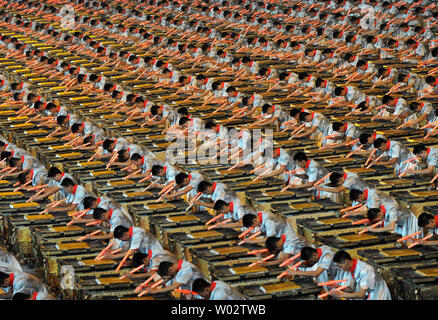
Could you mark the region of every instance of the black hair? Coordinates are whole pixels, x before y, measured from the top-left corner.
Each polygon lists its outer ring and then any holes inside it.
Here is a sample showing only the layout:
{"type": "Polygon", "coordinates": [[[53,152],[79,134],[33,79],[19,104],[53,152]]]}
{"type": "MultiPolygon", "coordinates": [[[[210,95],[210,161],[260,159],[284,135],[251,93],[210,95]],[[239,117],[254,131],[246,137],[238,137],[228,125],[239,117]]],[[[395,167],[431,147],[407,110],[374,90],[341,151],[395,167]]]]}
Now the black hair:
{"type": "Polygon", "coordinates": [[[393,100],[393,97],[389,96],[390,95],[385,95],[382,99],[382,103],[385,104],[386,104],[393,100]]]}
{"type": "Polygon", "coordinates": [[[94,219],[100,220],[107,211],[105,209],[101,208],[98,207],[93,210],[93,215],[94,219]]]}
{"type": "Polygon", "coordinates": [[[166,277],[169,273],[170,266],[171,268],[173,264],[173,263],[169,261],[163,261],[159,264],[157,272],[160,277],[166,277]]]}
{"type": "Polygon", "coordinates": [[[118,239],[120,240],[126,232],[129,232],[129,229],[121,225],[118,225],[114,230],[113,234],[114,238],[118,239]]]}
{"type": "Polygon", "coordinates": [[[178,173],[175,177],[175,181],[177,185],[179,185],[183,183],[185,179],[189,177],[186,173],[182,172],[178,173]]]}
{"type": "Polygon", "coordinates": [[[61,184],[61,186],[65,188],[66,187],[76,186],[75,185],[75,184],[70,178],[67,178],[63,179],[63,180],[61,184]]]}
{"type": "Polygon", "coordinates": [[[76,133],[80,130],[78,129],[83,125],[80,123],[74,123],[71,127],[71,132],[75,134],[76,133]]]}
{"type": "Polygon", "coordinates": [[[18,292],[16,293],[12,296],[11,300],[29,300],[31,297],[32,296],[23,292],[18,292]]]}
{"type": "Polygon", "coordinates": [[[376,208],[372,208],[368,210],[367,215],[368,220],[372,222],[376,219],[380,211],[380,209],[376,208]]]}
{"type": "Polygon", "coordinates": [[[377,138],[374,142],[374,148],[378,148],[385,143],[386,143],[386,140],[382,138],[377,138]]]}
{"type": "Polygon", "coordinates": [[[153,165],[151,171],[151,172],[153,176],[157,176],[159,173],[161,169],[162,171],[163,167],[160,165],[153,165]]]}
{"type": "Polygon", "coordinates": [[[62,172],[56,167],[51,167],[48,171],[48,177],[51,178],[55,177],[58,174],[62,174],[62,172]]]}
{"type": "Polygon", "coordinates": [[[413,152],[416,156],[417,155],[424,151],[427,151],[427,149],[423,144],[419,144],[415,146],[414,145],[413,152]]]}
{"type": "Polygon", "coordinates": [[[148,255],[143,253],[139,251],[136,251],[133,256],[132,261],[133,267],[138,267],[144,264],[143,261],[148,255]]]}
{"type": "Polygon", "coordinates": [[[361,133],[359,137],[359,142],[364,145],[367,144],[368,139],[372,136],[370,133],[361,133]]]}
{"type": "Polygon", "coordinates": [[[192,285],[192,291],[193,291],[197,293],[204,291],[206,288],[210,287],[210,283],[209,283],[205,280],[201,278],[199,278],[195,280],[192,285]]]}
{"type": "Polygon", "coordinates": [[[29,173],[29,170],[26,170],[26,171],[19,174],[17,178],[19,180],[17,181],[21,183],[19,184],[25,184],[26,182],[26,178],[29,173]]]}
{"type": "Polygon", "coordinates": [[[135,153],[131,156],[130,160],[133,161],[137,161],[141,159],[142,157],[140,154],[136,153],[135,153]]]}
{"type": "Polygon", "coordinates": [[[298,152],[294,155],[293,160],[299,162],[303,161],[307,161],[308,159],[305,153],[300,151],[298,152]]]}
{"type": "Polygon", "coordinates": [[[349,193],[350,200],[353,201],[354,201],[358,200],[359,196],[363,194],[363,192],[359,190],[355,189],[351,189],[349,193]]]}
{"type": "Polygon", "coordinates": [[[270,236],[272,237],[268,237],[265,242],[265,245],[268,250],[269,253],[275,253],[278,251],[277,248],[277,242],[281,239],[278,237],[270,236]]]}
{"type": "Polygon", "coordinates": [[[204,193],[207,189],[209,187],[213,185],[209,182],[204,180],[205,181],[201,181],[198,185],[197,188],[197,192],[201,192],[204,193]]]}
{"type": "Polygon", "coordinates": [[[242,218],[242,222],[244,227],[248,228],[252,227],[253,223],[253,220],[257,218],[257,216],[253,214],[249,213],[250,214],[245,214],[242,218]]]}
{"type": "Polygon", "coordinates": [[[352,260],[351,256],[347,252],[343,250],[338,250],[340,251],[336,252],[333,258],[333,261],[336,263],[343,263],[347,260],[350,261],[352,260]]]}
{"type": "Polygon", "coordinates": [[[88,196],[83,199],[83,205],[85,209],[90,209],[94,201],[98,201],[97,200],[96,198],[91,196],[88,196]]]}
{"type": "Polygon", "coordinates": [[[103,148],[106,150],[108,150],[110,147],[113,142],[114,144],[114,140],[108,139],[106,139],[103,143],[103,148]]]}
{"type": "Polygon", "coordinates": [[[343,124],[344,123],[338,122],[334,122],[333,121],[332,126],[333,131],[338,131],[342,128],[343,124]]]}
{"type": "Polygon", "coordinates": [[[59,125],[63,125],[64,121],[67,117],[68,116],[63,116],[63,115],[61,116],[57,116],[57,124],[59,125]]]}
{"type": "Polygon", "coordinates": [[[430,223],[430,220],[434,220],[434,216],[431,214],[424,212],[420,214],[418,218],[418,226],[421,228],[425,226],[430,223]]]}
{"type": "Polygon", "coordinates": [[[342,94],[344,89],[343,87],[337,86],[334,91],[335,95],[338,96],[342,94]]]}
{"type": "Polygon", "coordinates": [[[217,200],[214,205],[214,210],[215,210],[219,211],[224,209],[228,204],[226,201],[222,200],[217,200]]]}
{"type": "Polygon", "coordinates": [[[332,173],[329,178],[330,179],[330,183],[334,185],[336,185],[340,182],[339,181],[343,176],[344,175],[337,172],[332,172],[332,173]]]}
{"type": "Polygon", "coordinates": [[[310,247],[306,246],[301,249],[300,255],[301,259],[305,261],[309,261],[312,257],[313,254],[317,253],[317,249],[310,247]]]}

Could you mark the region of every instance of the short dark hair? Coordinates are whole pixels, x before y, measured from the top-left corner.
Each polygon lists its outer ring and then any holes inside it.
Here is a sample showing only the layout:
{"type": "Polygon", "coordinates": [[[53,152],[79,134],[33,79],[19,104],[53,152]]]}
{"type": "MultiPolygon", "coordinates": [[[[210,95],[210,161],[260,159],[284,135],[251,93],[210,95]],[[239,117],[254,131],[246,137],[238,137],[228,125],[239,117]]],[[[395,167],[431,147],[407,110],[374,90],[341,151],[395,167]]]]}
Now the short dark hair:
{"type": "Polygon", "coordinates": [[[197,189],[198,192],[203,192],[201,193],[205,192],[208,187],[209,187],[213,185],[209,182],[204,180],[205,181],[202,181],[198,184],[197,189]]]}
{"type": "Polygon", "coordinates": [[[343,125],[343,123],[339,122],[333,122],[332,125],[332,129],[335,131],[339,131],[340,129],[343,125]]]}
{"type": "Polygon", "coordinates": [[[378,148],[384,144],[385,142],[386,144],[386,140],[382,138],[377,138],[374,142],[374,148],[378,148]]]}
{"type": "Polygon", "coordinates": [[[71,132],[73,133],[77,133],[82,124],[80,123],[74,123],[71,127],[71,132]]]}
{"type": "Polygon", "coordinates": [[[181,126],[190,121],[190,119],[186,117],[181,117],[178,123],[180,126],[181,126]]]}
{"type": "Polygon", "coordinates": [[[173,264],[172,262],[168,261],[163,261],[159,264],[157,272],[160,277],[164,277],[168,275],[169,273],[169,269],[173,264]]]}
{"type": "Polygon", "coordinates": [[[294,161],[307,161],[308,159],[304,152],[300,151],[296,153],[293,158],[294,161]]]}
{"type": "Polygon", "coordinates": [[[177,185],[179,185],[183,183],[185,179],[189,177],[186,173],[182,172],[178,173],[175,177],[175,181],[177,185]]]}
{"type": "Polygon", "coordinates": [[[376,208],[372,208],[368,210],[367,215],[368,220],[372,222],[372,221],[376,219],[380,211],[380,209],[376,208]]]}
{"type": "Polygon", "coordinates": [[[409,109],[412,111],[416,111],[418,107],[419,105],[420,107],[420,103],[416,102],[412,102],[411,104],[410,102],[409,109]]]}
{"type": "Polygon", "coordinates": [[[195,280],[194,281],[192,285],[192,291],[196,292],[197,293],[204,291],[206,288],[210,287],[210,283],[208,283],[205,279],[199,278],[195,280]]]}
{"type": "Polygon", "coordinates": [[[339,251],[335,253],[333,260],[336,263],[343,263],[348,260],[349,261],[353,260],[352,259],[351,256],[347,252],[343,250],[339,250],[339,251]]]}
{"type": "Polygon", "coordinates": [[[159,173],[161,169],[162,171],[163,167],[160,165],[156,165],[158,164],[154,165],[153,164],[151,171],[151,172],[153,176],[157,176],[159,173]]]}
{"type": "Polygon", "coordinates": [[[292,108],[294,109],[291,109],[289,114],[290,114],[291,117],[294,117],[301,112],[300,109],[296,108],[292,108]]]}
{"type": "Polygon", "coordinates": [[[392,99],[394,98],[389,95],[385,95],[382,99],[382,103],[385,104],[386,104],[391,101],[394,100],[392,99]]]}
{"type": "Polygon", "coordinates": [[[67,117],[67,116],[60,115],[62,116],[57,116],[57,123],[58,125],[62,125],[64,121],[67,117]]]}
{"type": "Polygon", "coordinates": [[[244,226],[244,227],[249,228],[253,225],[253,220],[257,218],[257,216],[253,214],[249,213],[250,214],[245,214],[242,218],[242,222],[244,226]]]}
{"type": "Polygon", "coordinates": [[[143,265],[143,262],[144,258],[148,257],[148,254],[145,254],[139,251],[136,251],[133,256],[132,261],[134,267],[137,267],[143,265]]]}
{"type": "Polygon", "coordinates": [[[103,142],[103,148],[106,150],[108,150],[111,144],[115,142],[113,141],[115,140],[107,139],[103,142]]]}
{"type": "Polygon", "coordinates": [[[26,182],[26,178],[29,173],[29,170],[26,170],[26,171],[19,174],[17,178],[19,180],[17,181],[21,183],[19,184],[25,184],[26,182]]]}
{"type": "Polygon", "coordinates": [[[136,161],[141,159],[142,157],[140,154],[136,153],[135,153],[131,156],[130,160],[132,161],[136,161]]]}
{"type": "Polygon", "coordinates": [[[97,219],[98,220],[102,218],[103,216],[103,215],[108,211],[102,208],[95,208],[93,211],[93,215],[94,219],[97,219]]]}
{"type": "Polygon", "coordinates": [[[332,172],[332,173],[329,178],[331,183],[336,185],[343,176],[344,175],[337,172],[332,172]]]}
{"type": "Polygon", "coordinates": [[[349,193],[350,200],[352,201],[356,201],[363,192],[359,190],[355,189],[351,189],[349,193]]]}
{"type": "Polygon", "coordinates": [[[266,103],[266,105],[265,103],[262,107],[262,112],[265,113],[267,112],[270,107],[273,107],[271,105],[266,103]]]}
{"type": "Polygon", "coordinates": [[[310,259],[314,253],[317,253],[317,250],[314,248],[306,246],[301,249],[301,254],[300,256],[302,260],[306,261],[310,260],[310,259]]]}
{"type": "Polygon", "coordinates": [[[0,155],[0,158],[1,160],[6,159],[10,156],[12,155],[12,153],[8,151],[2,151],[0,155]]]}
{"type": "Polygon", "coordinates": [[[299,116],[299,120],[303,122],[304,121],[306,121],[306,117],[310,114],[306,112],[301,112],[299,116]]]}
{"type": "Polygon", "coordinates": [[[425,226],[430,223],[431,222],[429,221],[434,219],[434,216],[431,214],[424,212],[420,214],[418,218],[418,226],[421,228],[425,226]]]}
{"type": "Polygon", "coordinates": [[[341,95],[344,89],[344,87],[337,86],[334,91],[335,95],[337,96],[341,95]]]}
{"type": "Polygon", "coordinates": [[[364,133],[360,134],[359,138],[359,142],[364,145],[367,144],[368,140],[371,136],[371,134],[367,133],[364,133]]]}
{"type": "Polygon", "coordinates": [[[27,294],[23,292],[19,292],[15,293],[12,297],[11,300],[27,300],[31,298],[31,295],[27,294]]]}
{"type": "Polygon", "coordinates": [[[17,163],[22,159],[17,158],[14,158],[14,157],[10,159],[9,162],[9,166],[11,167],[15,167],[19,164],[17,163]]]}
{"type": "Polygon", "coordinates": [[[6,273],[0,271],[0,282],[2,282],[10,277],[9,276],[7,273],[6,273]]]}
{"type": "Polygon", "coordinates": [[[435,81],[435,77],[431,76],[427,76],[425,80],[426,83],[429,84],[433,84],[435,81]]]}
{"type": "Polygon", "coordinates": [[[129,229],[121,225],[118,225],[114,230],[113,234],[114,238],[119,239],[121,239],[126,232],[129,232],[129,229]]]}
{"type": "Polygon", "coordinates": [[[215,210],[222,210],[229,204],[225,201],[223,200],[218,200],[215,202],[214,209],[215,210]]]}
{"type": "Polygon", "coordinates": [[[84,198],[83,201],[84,208],[87,209],[91,208],[92,203],[97,200],[96,198],[91,196],[88,196],[84,198]]]}
{"type": "Polygon", "coordinates": [[[414,145],[413,152],[416,156],[417,155],[421,153],[422,152],[427,151],[427,149],[423,144],[419,144],[415,146],[414,145]]]}
{"type": "Polygon", "coordinates": [[[70,178],[66,178],[62,181],[61,185],[62,187],[66,187],[75,186],[75,184],[70,178]]]}
{"type": "Polygon", "coordinates": [[[269,252],[269,253],[273,253],[277,251],[276,243],[281,239],[279,237],[275,237],[271,236],[272,237],[268,237],[265,242],[265,245],[269,252]]]}

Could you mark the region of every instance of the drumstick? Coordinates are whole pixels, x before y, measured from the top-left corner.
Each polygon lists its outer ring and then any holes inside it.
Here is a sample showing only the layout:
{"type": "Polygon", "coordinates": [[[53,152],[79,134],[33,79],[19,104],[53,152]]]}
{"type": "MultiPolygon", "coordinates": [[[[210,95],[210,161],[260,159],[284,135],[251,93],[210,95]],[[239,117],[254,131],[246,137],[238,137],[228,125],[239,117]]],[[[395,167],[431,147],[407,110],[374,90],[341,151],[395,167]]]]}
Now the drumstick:
{"type": "Polygon", "coordinates": [[[129,249],[123,258],[118,266],[115,271],[118,272],[122,267],[128,258],[131,253],[131,249],[130,251],[129,249]]]}
{"type": "MultiPolygon", "coordinates": [[[[431,234],[421,239],[422,240],[424,241],[429,239],[434,236],[432,235],[434,234],[431,234]]],[[[407,248],[411,248],[419,244],[419,242],[414,242],[414,243],[408,246],[407,248]]]]}
{"type": "Polygon", "coordinates": [[[357,211],[357,209],[361,208],[363,205],[361,205],[355,210],[350,210],[350,212],[345,213],[347,214],[342,215],[342,218],[344,218],[351,214],[352,212],[353,211],[357,211]]]}
{"type": "Polygon", "coordinates": [[[262,233],[263,232],[259,231],[255,233],[254,234],[238,243],[238,245],[240,245],[254,238],[262,233]]]}
{"type": "Polygon", "coordinates": [[[268,249],[261,249],[259,250],[255,250],[247,252],[248,255],[256,255],[260,253],[263,253],[268,252],[268,249]]]}
{"type": "Polygon", "coordinates": [[[97,230],[93,232],[81,237],[76,240],[77,241],[79,242],[88,238],[95,235],[99,234],[101,231],[102,230],[97,230]]]}
{"type": "Polygon", "coordinates": [[[355,151],[360,150],[362,149],[363,145],[360,145],[358,148],[349,153],[346,157],[347,158],[351,157],[354,153],[355,151]]]}
{"type": "Polygon", "coordinates": [[[158,272],[154,272],[147,280],[135,288],[134,293],[137,293],[143,288],[150,282],[153,280],[157,273],[158,272]]]}
{"type": "Polygon", "coordinates": [[[131,173],[131,174],[128,175],[123,178],[123,180],[126,180],[135,175],[141,172],[143,170],[141,169],[140,169],[136,171],[131,173]]]}
{"type": "Polygon", "coordinates": [[[173,181],[171,182],[161,190],[158,194],[159,195],[163,194],[165,192],[176,184],[176,183],[177,182],[173,181]]]}
{"type": "Polygon", "coordinates": [[[224,214],[220,214],[215,217],[206,222],[205,225],[208,225],[213,222],[219,219],[224,216],[224,214]]]}
{"type": "Polygon", "coordinates": [[[319,282],[317,286],[329,286],[333,285],[347,281],[347,279],[342,279],[340,280],[334,280],[320,283],[319,282]]]}
{"type": "MultiPolygon", "coordinates": [[[[146,266],[143,264],[134,269],[128,272],[130,274],[132,274],[140,270],[146,266]]],[[[124,275],[122,276],[118,279],[122,279],[127,277],[124,275]]]]}
{"type": "MultiPolygon", "coordinates": [[[[150,179],[153,175],[151,174],[147,176],[138,181],[140,183],[144,182],[145,181],[150,179]]],[[[159,181],[161,179],[159,178],[152,183],[154,183],[159,181]]]]}
{"type": "Polygon", "coordinates": [[[98,255],[99,256],[96,256],[95,260],[97,260],[107,252],[113,245],[114,244],[114,240],[111,240],[107,246],[107,247],[104,248],[98,255]]]}
{"type": "Polygon", "coordinates": [[[283,267],[288,264],[295,260],[301,256],[301,253],[299,253],[293,256],[294,257],[289,258],[281,263],[280,265],[279,263],[279,267],[283,267]]]}
{"type": "Polygon", "coordinates": [[[369,219],[365,218],[366,219],[357,220],[359,221],[352,222],[352,225],[355,225],[365,223],[369,223],[369,219]]]}
{"type": "MultiPolygon", "coordinates": [[[[339,287],[333,290],[340,292],[342,292],[340,291],[348,287],[348,285],[344,285],[339,287]]],[[[325,293],[320,295],[317,297],[321,299],[327,297],[330,293],[328,292],[325,293]]]]}
{"type": "Polygon", "coordinates": [[[384,222],[382,221],[384,220],[380,221],[366,228],[359,232],[358,233],[358,234],[362,234],[370,230],[367,229],[376,227],[384,222]]]}
{"type": "Polygon", "coordinates": [[[370,163],[366,168],[369,168],[377,162],[383,157],[386,155],[383,154],[381,155],[370,163]]]}
{"type": "Polygon", "coordinates": [[[304,261],[300,261],[294,265],[290,267],[287,267],[291,270],[294,270],[300,266],[300,265],[304,263],[304,261]]]}
{"type": "Polygon", "coordinates": [[[423,231],[420,231],[416,232],[412,234],[410,234],[401,238],[396,241],[397,242],[401,242],[408,239],[416,236],[417,235],[421,234],[422,232],[423,231]]]}
{"type": "Polygon", "coordinates": [[[365,163],[365,167],[377,151],[377,149],[373,149],[373,150],[365,163]]]}

